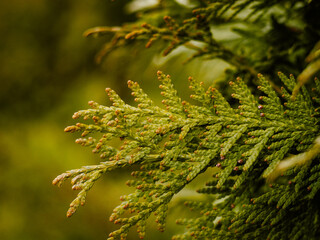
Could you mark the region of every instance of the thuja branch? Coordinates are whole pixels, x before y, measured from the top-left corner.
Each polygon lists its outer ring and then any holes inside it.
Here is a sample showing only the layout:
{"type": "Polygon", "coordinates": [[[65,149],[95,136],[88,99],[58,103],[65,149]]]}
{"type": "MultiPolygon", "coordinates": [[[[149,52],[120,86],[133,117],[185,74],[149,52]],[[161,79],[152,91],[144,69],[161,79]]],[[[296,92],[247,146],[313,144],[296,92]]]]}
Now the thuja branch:
{"type": "MultiPolygon", "coordinates": [[[[291,153],[307,151],[319,133],[318,122],[318,97],[313,98],[314,104],[304,86],[293,101],[290,94],[296,85],[294,76],[287,77],[279,72],[279,76],[285,86],[282,90],[282,101],[262,75],[258,74],[260,95],[258,100],[240,78],[229,83],[233,91],[232,97],[238,101],[238,108],[233,108],[213,86],[205,89],[202,84],[189,77],[190,88],[193,92],[191,98],[199,102],[199,105],[194,105],[180,99],[171,81],[171,77],[159,71],[157,74],[161,84],[164,108],[157,107],[136,82],[129,81],[128,85],[138,105],[136,107],[126,104],[112,89],[105,89],[113,104],[109,108],[90,101],[91,109],[79,111],[73,115],[74,120],[80,118],[94,121],[88,124],[81,123],[65,128],[66,132],[82,131],[82,137],[75,141],[79,144],[93,148],[93,153],[99,153],[101,158],[106,160],[98,165],[88,166],[66,172],[57,177],[52,183],[59,185],[67,179],[71,179],[72,188],[80,191],[77,197],[71,204],[67,215],[71,216],[79,206],[84,204],[87,192],[103,174],[118,168],[129,167],[135,165],[140,166],[140,170],[132,172],[132,176],[137,179],[128,181],[127,185],[137,188],[134,193],[121,197],[122,204],[115,208],[109,220],[123,226],[110,234],[110,239],[126,237],[130,227],[137,225],[140,238],[145,236],[145,222],[153,212],[160,231],[164,230],[168,205],[173,196],[199,175],[213,167],[219,169],[214,181],[208,183],[209,188],[204,188],[198,192],[215,194],[222,202],[218,204],[220,210],[214,214],[208,206],[208,214],[195,222],[193,228],[198,228],[201,221],[206,226],[218,216],[223,218],[226,226],[230,225],[230,217],[235,218],[233,228],[243,220],[243,216],[248,217],[246,212],[239,216],[229,207],[243,202],[247,203],[252,188],[260,176],[267,177],[271,175],[281,160],[291,153]],[[120,148],[110,147],[108,142],[116,137],[123,142],[120,148]],[[101,133],[100,139],[86,136],[92,133],[101,133]],[[122,216],[126,212],[132,214],[128,217],[122,216]]],[[[220,234],[229,235],[212,226],[207,229],[190,235],[200,236],[212,237],[220,234]]],[[[282,199],[277,206],[287,206],[296,199],[300,199],[301,195],[297,194],[287,202],[277,190],[274,196],[282,199]]],[[[308,196],[312,200],[320,188],[314,181],[319,177],[315,168],[316,175],[309,181],[313,188],[308,196]]],[[[317,97],[320,91],[318,79],[314,91],[317,97]]],[[[297,175],[294,181],[299,182],[306,175],[297,175]]],[[[273,214],[269,221],[276,221],[273,214]]],[[[297,174],[297,169],[289,176],[297,174]]]]}

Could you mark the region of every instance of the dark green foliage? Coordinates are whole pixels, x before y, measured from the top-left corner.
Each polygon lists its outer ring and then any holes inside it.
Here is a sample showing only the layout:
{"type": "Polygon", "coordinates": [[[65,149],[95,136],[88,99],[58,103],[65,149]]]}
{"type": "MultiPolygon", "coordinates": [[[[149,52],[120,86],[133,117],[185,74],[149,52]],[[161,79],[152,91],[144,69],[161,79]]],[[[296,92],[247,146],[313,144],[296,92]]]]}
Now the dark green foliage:
{"type": "MultiPolygon", "coordinates": [[[[141,10],[137,21],[120,27],[99,27],[87,30],[85,36],[114,33],[113,40],[106,44],[97,56],[98,60],[120,47],[124,47],[142,41],[148,49],[156,42],[161,42],[163,46],[163,56],[182,46],[195,51],[186,62],[199,57],[206,59],[218,58],[230,64],[234,72],[232,78],[238,74],[244,74],[253,79],[259,71],[274,77],[277,70],[286,71],[297,75],[301,73],[305,66],[304,58],[309,54],[319,40],[320,34],[319,20],[315,17],[315,11],[320,8],[319,1],[297,0],[268,1],[264,0],[249,1],[237,0],[232,1],[226,0],[194,0],[188,5],[179,4],[173,0],[160,0],[157,5],[141,10]]],[[[318,55],[312,54],[305,60],[310,64],[315,61],[318,55]]],[[[310,68],[320,69],[319,62],[310,68]]],[[[313,74],[308,73],[303,78],[308,78],[313,74]]]]}

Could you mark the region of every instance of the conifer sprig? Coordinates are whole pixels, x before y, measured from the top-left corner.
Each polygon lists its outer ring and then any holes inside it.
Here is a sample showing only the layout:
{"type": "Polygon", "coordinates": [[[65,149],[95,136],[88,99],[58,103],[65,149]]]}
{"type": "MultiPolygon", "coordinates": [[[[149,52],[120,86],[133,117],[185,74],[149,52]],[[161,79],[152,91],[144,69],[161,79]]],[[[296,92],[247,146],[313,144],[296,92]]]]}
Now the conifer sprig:
{"type": "MultiPolygon", "coordinates": [[[[141,170],[131,172],[134,179],[127,181],[127,185],[137,188],[134,193],[121,197],[122,203],[115,209],[109,220],[121,225],[120,229],[110,233],[109,239],[125,239],[131,226],[137,226],[140,238],[145,237],[145,223],[151,214],[155,213],[159,230],[164,230],[168,206],[173,196],[204,171],[218,171],[199,193],[211,194],[216,200],[211,205],[198,202],[188,202],[187,205],[195,209],[201,209],[202,216],[197,219],[182,219],[177,222],[191,228],[184,234],[174,239],[185,239],[189,236],[196,238],[211,239],[253,237],[267,237],[277,239],[282,236],[278,229],[287,229],[293,239],[305,234],[311,238],[318,234],[319,209],[311,204],[319,198],[320,176],[319,158],[317,156],[309,165],[294,166],[283,173],[285,178],[290,179],[290,184],[273,183],[272,188],[266,187],[261,177],[268,177],[287,155],[307,151],[319,133],[317,96],[314,104],[304,86],[293,101],[290,95],[296,84],[293,76],[287,77],[279,72],[279,76],[285,86],[282,90],[282,99],[280,99],[262,75],[258,75],[261,97],[253,96],[249,89],[240,78],[229,83],[233,91],[232,97],[238,101],[238,107],[229,104],[216,88],[210,87],[206,90],[201,83],[189,77],[190,89],[194,92],[190,97],[198,101],[200,105],[194,105],[180,99],[171,81],[171,77],[159,71],[158,78],[165,108],[157,107],[136,83],[129,81],[128,85],[138,105],[136,107],[128,105],[111,89],[106,89],[109,97],[113,104],[109,108],[90,101],[91,109],[79,111],[72,118],[92,119],[93,123],[86,124],[81,123],[65,128],[66,132],[82,131],[82,138],[75,140],[79,144],[93,148],[93,153],[99,153],[101,158],[106,160],[98,165],[88,166],[61,174],[52,183],[60,186],[66,179],[70,179],[74,190],[80,190],[76,199],[71,204],[66,216],[71,216],[79,206],[84,204],[87,193],[96,181],[105,173],[114,169],[139,165],[141,170]],[[311,211],[304,221],[297,223],[295,216],[311,205],[311,211]],[[108,141],[118,138],[124,142],[119,149],[109,146],[108,141]],[[86,136],[92,133],[101,133],[100,139],[86,136]],[[307,231],[308,223],[312,220],[313,231],[307,231]],[[287,226],[284,220],[289,217],[290,221],[287,226]],[[261,189],[257,181],[261,182],[261,189]],[[129,217],[123,213],[130,213],[129,217]]],[[[319,92],[319,83],[314,92],[319,92]]]]}

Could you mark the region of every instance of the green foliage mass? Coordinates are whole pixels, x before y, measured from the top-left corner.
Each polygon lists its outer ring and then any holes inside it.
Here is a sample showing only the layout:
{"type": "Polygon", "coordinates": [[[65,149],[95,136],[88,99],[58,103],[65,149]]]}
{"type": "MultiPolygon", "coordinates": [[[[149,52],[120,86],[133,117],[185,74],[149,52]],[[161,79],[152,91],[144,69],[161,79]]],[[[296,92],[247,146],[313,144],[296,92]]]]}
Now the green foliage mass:
{"type": "Polygon", "coordinates": [[[203,83],[199,83],[190,77],[189,82],[192,93],[191,97],[196,104],[181,100],[173,85],[170,76],[158,71],[158,78],[165,108],[161,108],[152,101],[136,82],[127,81],[138,106],[127,105],[112,89],[105,89],[113,104],[109,107],[90,101],[91,109],[79,111],[73,115],[74,119],[82,118],[94,122],[77,124],[66,128],[66,132],[82,132],[81,137],[75,141],[84,146],[91,147],[104,161],[99,164],[68,171],[57,177],[52,183],[60,185],[67,179],[71,179],[72,189],[80,191],[70,206],[67,216],[71,216],[85,202],[88,191],[103,174],[119,168],[132,167],[134,180],[129,180],[126,184],[136,189],[133,193],[121,197],[122,202],[111,214],[110,221],[122,226],[109,235],[109,239],[125,239],[131,226],[136,226],[140,238],[144,238],[146,222],[150,215],[155,214],[159,230],[164,231],[168,206],[172,198],[200,174],[209,171],[214,175],[197,192],[208,196],[202,201],[187,201],[186,206],[199,212],[199,217],[192,219],[178,219],[177,223],[186,226],[184,233],[173,237],[173,239],[316,239],[320,236],[319,207],[320,172],[319,151],[319,107],[320,81],[315,79],[314,88],[304,85],[319,69],[319,41],[320,35],[318,22],[313,16],[320,3],[313,1],[189,1],[189,5],[173,1],[160,1],[157,5],[141,10],[141,18],[135,23],[119,27],[100,27],[88,30],[85,35],[94,35],[111,32],[115,34],[112,42],[106,45],[98,55],[98,59],[117,48],[133,44],[139,40],[146,41],[146,47],[150,47],[155,41],[169,42],[164,51],[164,56],[181,46],[196,50],[189,60],[199,57],[220,59],[231,64],[225,75],[225,82],[229,82],[232,99],[225,99],[227,89],[222,93],[212,86],[206,89],[203,83]],[[228,28],[238,36],[219,39],[214,35],[219,27],[228,28]],[[278,72],[279,81],[275,77],[278,68],[299,74],[297,83],[294,77],[278,72]],[[113,139],[121,139],[122,145],[118,148],[112,146],[113,139]],[[252,87],[256,81],[259,88],[253,94],[252,87]],[[277,88],[278,81],[283,87],[277,88]]]}
{"type": "MultiPolygon", "coordinates": [[[[109,220],[122,225],[120,229],[110,234],[111,239],[118,237],[125,238],[129,228],[136,224],[141,238],[145,233],[145,222],[151,214],[155,212],[160,231],[164,229],[167,208],[171,198],[201,173],[209,169],[219,169],[212,180],[209,180],[204,188],[198,189],[199,193],[210,194],[213,198],[208,202],[186,202],[189,207],[201,210],[202,217],[195,219],[182,219],[177,222],[186,225],[191,229],[184,234],[174,239],[184,239],[190,236],[199,238],[244,237],[289,237],[297,240],[301,235],[311,238],[319,235],[319,208],[316,203],[319,197],[320,166],[318,158],[310,164],[295,167],[284,173],[289,184],[276,183],[266,187],[260,177],[267,177],[282,159],[290,153],[297,153],[305,151],[310,147],[318,133],[317,102],[313,104],[305,87],[295,100],[291,100],[289,92],[295,87],[295,81],[293,77],[288,78],[280,72],[279,76],[286,87],[282,89],[284,104],[262,75],[259,75],[260,104],[240,78],[230,84],[234,92],[231,96],[239,101],[238,109],[233,109],[216,88],[207,89],[189,77],[190,87],[194,93],[191,98],[197,100],[201,105],[193,105],[180,99],[171,82],[170,76],[159,71],[158,76],[165,109],[156,106],[137,84],[131,81],[127,82],[138,105],[137,107],[126,105],[114,91],[106,89],[109,97],[113,104],[110,108],[94,102],[88,102],[92,108],[75,113],[73,118],[93,119],[94,123],[90,124],[81,123],[65,128],[67,132],[81,131],[83,136],[75,141],[84,146],[92,147],[94,153],[99,153],[101,158],[107,159],[98,165],[88,166],[62,174],[54,180],[54,184],[60,184],[70,177],[73,189],[80,191],[77,197],[71,204],[67,215],[71,216],[79,206],[85,204],[86,194],[102,174],[118,168],[136,165],[140,165],[140,170],[131,173],[138,180],[128,180],[127,185],[137,188],[134,193],[121,197],[122,203],[115,209],[109,220]],[[109,146],[108,141],[118,137],[124,142],[119,150],[109,146]],[[99,139],[86,136],[94,132],[102,133],[99,139]],[[131,216],[122,216],[127,212],[132,212],[131,216]],[[217,218],[221,220],[216,224],[212,224],[217,218]]],[[[320,87],[314,90],[319,95],[320,87]]]]}
{"type": "MultiPolygon", "coordinates": [[[[143,8],[138,13],[139,18],[133,23],[126,24],[121,27],[95,27],[85,32],[86,36],[98,36],[110,33],[114,34],[112,41],[106,43],[97,56],[98,61],[115,50],[140,42],[144,43],[146,48],[150,48],[153,44],[162,43],[164,57],[181,46],[193,52],[186,62],[193,60],[200,57],[204,60],[218,58],[230,64],[233,71],[230,77],[247,74],[247,78],[255,78],[258,72],[270,75],[275,79],[277,71],[288,72],[298,76],[305,68],[305,57],[308,64],[312,63],[318,56],[317,51],[320,47],[315,44],[319,41],[320,27],[317,15],[320,5],[319,1],[297,0],[268,1],[264,0],[249,1],[237,0],[201,0],[185,1],[189,4],[182,4],[178,1],[170,0],[160,0],[158,4],[143,8]]],[[[319,69],[319,62],[317,62],[305,77],[309,77],[314,73],[313,69],[319,69]]]]}

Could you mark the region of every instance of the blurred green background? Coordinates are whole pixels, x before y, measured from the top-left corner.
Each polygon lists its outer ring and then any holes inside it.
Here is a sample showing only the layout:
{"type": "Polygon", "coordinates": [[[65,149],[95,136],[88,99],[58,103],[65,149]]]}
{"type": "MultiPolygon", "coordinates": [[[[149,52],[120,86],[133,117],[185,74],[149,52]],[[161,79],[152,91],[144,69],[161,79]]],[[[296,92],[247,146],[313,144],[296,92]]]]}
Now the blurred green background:
{"type": "MultiPolygon", "coordinates": [[[[60,189],[51,185],[52,180],[59,174],[70,169],[78,168],[84,165],[95,164],[101,160],[89,150],[74,143],[77,135],[64,133],[63,129],[67,126],[75,123],[71,117],[74,112],[88,107],[87,102],[93,100],[103,104],[109,104],[104,89],[108,87],[115,89],[127,102],[133,102],[125,85],[128,79],[138,81],[143,88],[160,103],[156,71],[160,69],[172,75],[178,88],[185,96],[189,95],[186,80],[189,74],[209,84],[213,79],[212,73],[216,71],[215,78],[219,76],[220,63],[213,61],[202,62],[197,60],[185,66],[181,64],[188,53],[182,48],[165,58],[161,57],[157,46],[149,50],[144,49],[143,44],[114,52],[99,65],[94,62],[94,57],[101,47],[111,36],[98,39],[86,39],[81,36],[87,28],[104,25],[120,25],[124,22],[135,20],[135,16],[127,11],[125,6],[128,1],[94,0],[77,1],[73,0],[12,0],[0,2],[0,79],[1,83],[0,92],[1,107],[0,130],[0,240],[75,239],[106,239],[109,232],[118,227],[108,221],[112,209],[120,203],[119,197],[134,190],[124,185],[130,174],[129,170],[113,172],[98,181],[88,195],[86,207],[81,207],[70,220],[65,217],[69,204],[76,195],[67,183],[60,189]]],[[[173,223],[175,218],[187,210],[183,206],[177,207],[180,200],[173,201],[169,216],[166,233],[159,233],[151,220],[148,229],[146,239],[169,239],[172,234],[183,231],[173,223]]],[[[137,239],[137,235],[133,233],[129,239],[137,239]]],[[[181,195],[189,195],[188,190],[181,195]]]]}

